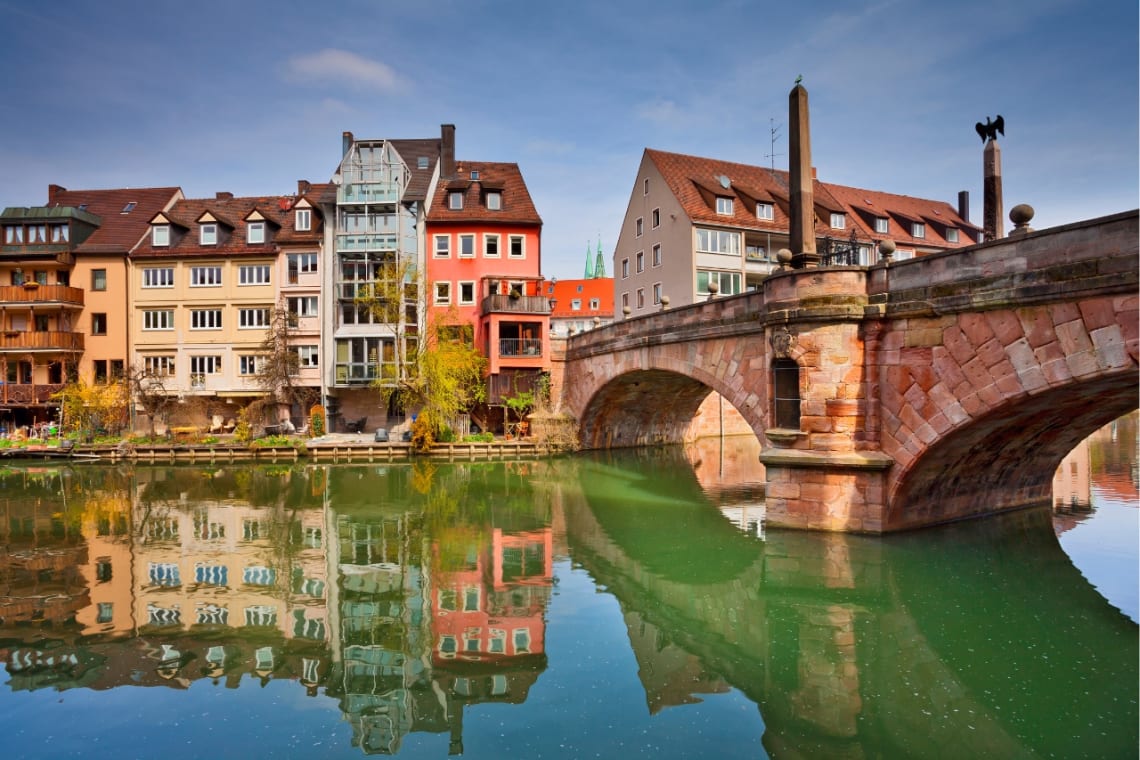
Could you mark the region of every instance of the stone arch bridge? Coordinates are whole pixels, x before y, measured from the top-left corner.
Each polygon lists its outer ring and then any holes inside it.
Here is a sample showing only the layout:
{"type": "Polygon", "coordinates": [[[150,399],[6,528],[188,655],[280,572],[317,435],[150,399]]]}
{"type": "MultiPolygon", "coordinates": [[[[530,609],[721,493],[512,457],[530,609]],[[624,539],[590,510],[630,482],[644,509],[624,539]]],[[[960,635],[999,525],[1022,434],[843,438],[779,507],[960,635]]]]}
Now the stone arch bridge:
{"type": "Polygon", "coordinates": [[[715,391],[734,407],[760,439],[767,476],[768,522],[780,526],[879,533],[917,527],[1040,503],[1050,498],[1053,472],[1064,455],[1093,430],[1138,407],[1138,305],[1138,213],[1133,211],[916,259],[872,266],[781,270],[768,278],[761,290],[630,319],[570,338],[555,356],[552,389],[561,411],[577,419],[581,445],[591,449],[683,441],[701,404],[715,391]],[[798,367],[798,416],[775,424],[772,366],[778,360],[798,367]]]}

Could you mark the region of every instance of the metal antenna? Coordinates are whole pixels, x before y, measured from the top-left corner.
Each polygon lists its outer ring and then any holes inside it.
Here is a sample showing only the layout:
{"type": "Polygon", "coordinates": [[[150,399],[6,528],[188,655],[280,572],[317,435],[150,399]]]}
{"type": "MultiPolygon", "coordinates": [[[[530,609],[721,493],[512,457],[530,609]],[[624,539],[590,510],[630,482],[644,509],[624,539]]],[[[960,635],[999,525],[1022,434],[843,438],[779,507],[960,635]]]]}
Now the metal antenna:
{"type": "Polygon", "coordinates": [[[777,126],[774,123],[774,119],[770,118],[770,152],[764,156],[770,158],[771,162],[771,168],[774,170],[775,157],[784,155],[785,154],[775,152],[775,143],[781,136],[779,132],[783,125],[777,126]]]}

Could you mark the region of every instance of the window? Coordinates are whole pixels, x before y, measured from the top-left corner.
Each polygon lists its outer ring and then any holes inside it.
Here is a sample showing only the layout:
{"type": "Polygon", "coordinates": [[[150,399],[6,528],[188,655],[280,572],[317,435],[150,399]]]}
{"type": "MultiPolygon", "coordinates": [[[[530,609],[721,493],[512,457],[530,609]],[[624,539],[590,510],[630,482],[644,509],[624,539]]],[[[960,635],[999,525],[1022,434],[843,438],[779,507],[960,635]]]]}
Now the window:
{"type": "Polygon", "coordinates": [[[660,226],[660,208],[656,208],[652,210],[651,217],[651,227],[655,229],[660,226]]]}
{"type": "Polygon", "coordinates": [[[475,283],[472,281],[462,281],[458,283],[458,296],[460,305],[471,305],[475,303],[475,283]]]}
{"type": "Polygon", "coordinates": [[[734,202],[732,198],[718,197],[716,199],[716,214],[731,215],[734,213],[734,202]]]}
{"type": "Polygon", "coordinates": [[[174,310],[145,310],[143,313],[143,330],[174,330],[174,310]]]}
{"type": "Polygon", "coordinates": [[[161,267],[159,268],[144,268],[142,273],[143,275],[143,288],[172,288],[174,284],[174,269],[171,267],[161,267]]]}
{"type": "Polygon", "coordinates": [[[34,224],[27,227],[28,244],[41,244],[45,243],[47,238],[46,231],[46,224],[34,224]]]}
{"type": "Polygon", "coordinates": [[[264,243],[266,239],[265,234],[265,221],[254,221],[247,222],[246,233],[247,244],[260,244],[264,243]]]}
{"type": "Polygon", "coordinates": [[[211,287],[220,286],[222,283],[221,265],[214,265],[212,266],[196,266],[192,267],[190,273],[191,287],[211,287]]]}
{"type": "Polygon", "coordinates": [[[239,285],[262,285],[270,283],[270,265],[266,264],[258,265],[244,265],[239,268],[239,285]]]}
{"type": "Polygon", "coordinates": [[[137,205],[138,204],[133,201],[127,203],[121,211],[120,213],[125,214],[129,213],[134,210],[137,205]]]}
{"type": "Polygon", "coordinates": [[[240,376],[253,376],[258,374],[261,366],[265,360],[265,357],[257,355],[240,355],[238,371],[240,376]]]}
{"type": "Polygon", "coordinates": [[[94,291],[107,291],[107,269],[92,269],[92,284],[91,289],[94,291]]]}
{"type": "Polygon", "coordinates": [[[621,275],[623,279],[628,278],[629,274],[629,258],[623,258],[621,264],[621,275]]]}
{"type": "Polygon", "coordinates": [[[295,348],[298,359],[298,366],[301,368],[314,368],[319,366],[319,347],[316,345],[302,345],[295,348]]]}
{"type": "Polygon", "coordinates": [[[287,308],[290,315],[301,317],[313,317],[318,315],[318,311],[319,301],[318,296],[304,296],[302,297],[292,297],[287,300],[287,308]]]}
{"type": "Polygon", "coordinates": [[[662,265],[661,244],[655,244],[652,249],[652,266],[657,267],[662,265]]]}
{"type": "MultiPolygon", "coordinates": [[[[270,322],[270,309],[266,307],[257,307],[255,308],[243,308],[239,309],[239,328],[245,329],[252,328],[264,328],[269,326],[270,322]]],[[[220,310],[218,313],[220,327],[220,310]]]]}
{"type": "Polygon", "coordinates": [[[774,219],[774,208],[772,204],[768,203],[757,203],[756,210],[756,215],[757,219],[770,221],[774,219]]]}
{"type": "Polygon", "coordinates": [[[463,193],[459,191],[451,191],[448,196],[448,207],[452,210],[463,210],[463,193]]]}
{"type": "Polygon", "coordinates": [[[435,283],[434,292],[434,303],[437,305],[449,305],[451,302],[451,283],[446,281],[435,283]]]}
{"type": "Polygon", "coordinates": [[[303,208],[295,210],[295,229],[298,231],[307,231],[311,230],[311,210],[307,208],[303,208]]]}
{"type": "Polygon", "coordinates": [[[108,380],[108,366],[106,360],[93,360],[93,379],[96,384],[105,384],[108,380]]]}
{"type": "Polygon", "coordinates": [[[845,229],[845,214],[832,212],[830,215],[830,226],[834,229],[845,229]]]}
{"type": "Polygon", "coordinates": [[[912,222],[912,237],[917,238],[925,238],[925,224],[918,222],[912,222]]]}
{"type": "Polygon", "coordinates": [[[199,309],[191,310],[191,329],[200,330],[208,330],[221,329],[222,323],[222,311],[219,307],[218,309],[199,309]]]}
{"type": "Polygon", "coordinates": [[[740,237],[739,233],[721,230],[696,229],[697,241],[697,251],[735,255],[740,255],[740,237]]]}
{"type": "Polygon", "coordinates": [[[640,273],[644,271],[644,254],[643,250],[636,253],[636,272],[640,273]]]}
{"type": "Polygon", "coordinates": [[[499,257],[500,253],[500,240],[501,238],[499,234],[489,234],[484,234],[484,256],[489,257],[499,257]]]}
{"type": "Polygon", "coordinates": [[[959,233],[958,229],[954,228],[946,228],[946,238],[947,242],[956,243],[959,241],[959,233]]]}
{"type": "Polygon", "coordinates": [[[622,307],[623,309],[629,307],[629,292],[624,292],[621,297],[622,307]]]}
{"type": "Polygon", "coordinates": [[[23,242],[23,228],[20,226],[7,226],[5,229],[5,244],[18,244],[23,242]]]}
{"type": "Polygon", "coordinates": [[[192,355],[190,358],[190,369],[192,375],[219,374],[221,371],[221,357],[217,355],[192,355]]]}
{"type": "Polygon", "coordinates": [[[288,259],[288,264],[291,270],[295,268],[298,273],[303,274],[312,274],[318,272],[318,254],[313,251],[308,253],[303,253],[289,254],[288,259]]]}
{"type": "Polygon", "coordinates": [[[107,313],[92,313],[91,332],[92,335],[107,335],[107,313]]]}
{"type": "Polygon", "coordinates": [[[661,303],[661,283],[655,283],[653,286],[653,303],[656,305],[661,303]]]}
{"type": "Polygon", "coordinates": [[[502,204],[502,196],[500,192],[495,191],[493,192],[488,192],[486,196],[486,205],[489,210],[501,210],[502,204]]]}
{"type": "Polygon", "coordinates": [[[479,170],[471,170],[470,175],[471,180],[480,180],[480,174],[479,170]]]}
{"type": "Polygon", "coordinates": [[[739,272],[733,272],[698,270],[697,275],[697,286],[698,294],[707,296],[710,292],[708,288],[710,282],[717,283],[719,296],[735,295],[741,293],[741,277],[739,272]]]}
{"type": "Polygon", "coordinates": [[[459,237],[459,257],[474,257],[475,253],[474,245],[475,241],[475,234],[461,234],[459,237]]]}
{"type": "Polygon", "coordinates": [[[217,245],[217,225],[214,223],[205,223],[200,225],[200,245],[217,245]]]}
{"type": "Polygon", "coordinates": [[[644,221],[642,217],[638,217],[635,222],[635,233],[638,238],[643,235],[644,221]]]}
{"type": "Polygon", "coordinates": [[[636,307],[640,309],[644,308],[645,304],[645,296],[643,288],[638,288],[636,292],[636,307]]]}
{"type": "Polygon", "coordinates": [[[50,330],[50,317],[47,315],[41,315],[37,314],[34,318],[34,331],[39,332],[46,332],[50,330]]]}
{"type": "Polygon", "coordinates": [[[69,227],[64,224],[57,224],[55,225],[51,225],[49,230],[51,242],[56,243],[66,243],[69,239],[69,227]]]}
{"type": "Polygon", "coordinates": [[[525,258],[525,237],[521,235],[511,235],[509,238],[509,256],[512,258],[525,258]]]}
{"type": "Polygon", "coordinates": [[[885,234],[889,232],[889,220],[885,217],[875,217],[874,224],[875,233],[885,234]]]}
{"type": "Polygon", "coordinates": [[[773,396],[775,427],[783,429],[798,430],[800,426],[800,405],[799,368],[797,363],[790,359],[783,358],[774,360],[772,367],[773,373],[773,396]]]}
{"type": "Polygon", "coordinates": [[[598,310],[600,307],[600,299],[592,298],[589,302],[589,308],[592,310],[598,310]]]}
{"type": "Polygon", "coordinates": [[[572,299],[570,304],[571,310],[576,311],[581,310],[582,303],[581,299],[572,299]]]}
{"type": "Polygon", "coordinates": [[[434,254],[436,257],[445,258],[450,256],[450,235],[434,235],[434,254]]]}
{"type": "Polygon", "coordinates": [[[162,355],[158,356],[145,356],[143,360],[144,373],[158,377],[166,377],[175,375],[175,358],[171,355],[162,355]]]}
{"type": "Polygon", "coordinates": [[[643,182],[643,195],[649,195],[649,179],[644,177],[643,182]]]}
{"type": "Polygon", "coordinates": [[[45,270],[34,270],[34,279],[37,284],[44,285],[48,285],[48,272],[45,270]]]}
{"type": "Polygon", "coordinates": [[[424,170],[429,168],[429,158],[426,156],[418,156],[417,159],[417,169],[424,170]]]}

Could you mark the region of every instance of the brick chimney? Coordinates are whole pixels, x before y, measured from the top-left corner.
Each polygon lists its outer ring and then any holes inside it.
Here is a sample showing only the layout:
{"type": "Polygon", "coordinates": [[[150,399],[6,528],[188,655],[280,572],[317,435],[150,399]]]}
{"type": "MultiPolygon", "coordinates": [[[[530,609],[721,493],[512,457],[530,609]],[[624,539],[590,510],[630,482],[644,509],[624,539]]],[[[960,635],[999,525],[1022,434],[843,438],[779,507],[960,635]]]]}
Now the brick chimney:
{"type": "Polygon", "coordinates": [[[222,191],[216,192],[216,200],[228,200],[234,197],[232,192],[222,191]]]}
{"type": "Polygon", "coordinates": [[[58,193],[65,192],[66,188],[57,184],[49,184],[48,189],[48,203],[49,205],[53,204],[58,193]]]}
{"type": "Polygon", "coordinates": [[[440,174],[442,178],[451,178],[455,176],[456,172],[455,149],[455,126],[451,124],[443,124],[441,127],[441,154],[440,159],[441,163],[440,174]]]}
{"type": "Polygon", "coordinates": [[[297,181],[297,195],[302,196],[308,193],[311,188],[310,182],[302,179],[297,181]]]}

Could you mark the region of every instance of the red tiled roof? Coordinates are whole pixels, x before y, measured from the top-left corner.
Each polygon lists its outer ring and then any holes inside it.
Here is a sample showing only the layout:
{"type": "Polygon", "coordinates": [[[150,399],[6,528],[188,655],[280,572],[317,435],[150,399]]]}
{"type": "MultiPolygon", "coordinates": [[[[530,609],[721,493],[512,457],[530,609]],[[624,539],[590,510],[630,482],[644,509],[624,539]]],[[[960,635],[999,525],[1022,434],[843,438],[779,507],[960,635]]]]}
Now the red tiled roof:
{"type": "Polygon", "coordinates": [[[388,141],[406,163],[410,172],[409,182],[404,198],[410,201],[424,201],[430,188],[435,167],[439,160],[441,152],[441,138],[430,138],[428,139],[394,139],[388,141]],[[428,160],[426,169],[419,168],[419,157],[426,157],[428,160]]]}
{"type": "Polygon", "coordinates": [[[181,196],[181,190],[176,187],[91,190],[68,190],[61,188],[49,188],[48,206],[85,207],[87,211],[100,217],[102,221],[100,227],[75,249],[77,254],[90,253],[124,253],[129,251],[149,232],[149,220],[175,198],[181,196]],[[123,213],[130,203],[135,204],[129,212],[123,213]]]}
{"type": "MultiPolygon", "coordinates": [[[[647,149],[645,154],[657,167],[669,188],[693,222],[758,230],[787,231],[790,227],[788,203],[790,188],[787,172],[720,160],[647,149]],[[735,196],[741,202],[735,203],[733,215],[716,214],[715,201],[701,195],[735,196]],[[762,220],[755,217],[756,200],[764,202],[774,200],[774,220],[762,220]],[[721,177],[728,178],[729,189],[723,187],[721,177]]],[[[945,202],[849,187],[815,180],[813,184],[813,199],[816,206],[816,236],[848,237],[853,230],[858,238],[878,240],[888,237],[900,244],[947,248],[964,247],[975,243],[974,234],[978,228],[960,217],[954,207],[945,202]],[[929,231],[924,239],[912,238],[910,229],[899,222],[899,217],[936,218],[944,228],[929,231]],[[834,230],[823,216],[824,211],[845,212],[847,224],[846,230],[834,230]],[[873,221],[874,216],[889,218],[890,224],[887,234],[874,232],[873,221]],[[945,241],[945,228],[955,228],[962,231],[957,242],[945,241]]]]}
{"type": "Polygon", "coordinates": [[[577,279],[549,281],[543,284],[543,295],[556,300],[550,318],[590,318],[595,317],[610,318],[614,317],[614,279],[606,278],[577,279]],[[577,310],[570,308],[574,299],[581,300],[581,308],[577,310]],[[599,309],[589,309],[591,299],[599,300],[599,309]]]}
{"type": "Polygon", "coordinates": [[[492,222],[506,224],[520,224],[541,225],[542,221],[536,210],[518,165],[514,163],[480,162],[457,162],[458,178],[440,179],[437,193],[427,217],[429,223],[451,223],[492,222]],[[494,190],[502,194],[501,210],[491,210],[486,207],[484,190],[494,190]],[[463,210],[450,210],[447,193],[456,190],[464,192],[463,210]],[[471,180],[471,173],[477,171],[479,179],[471,180]]]}

